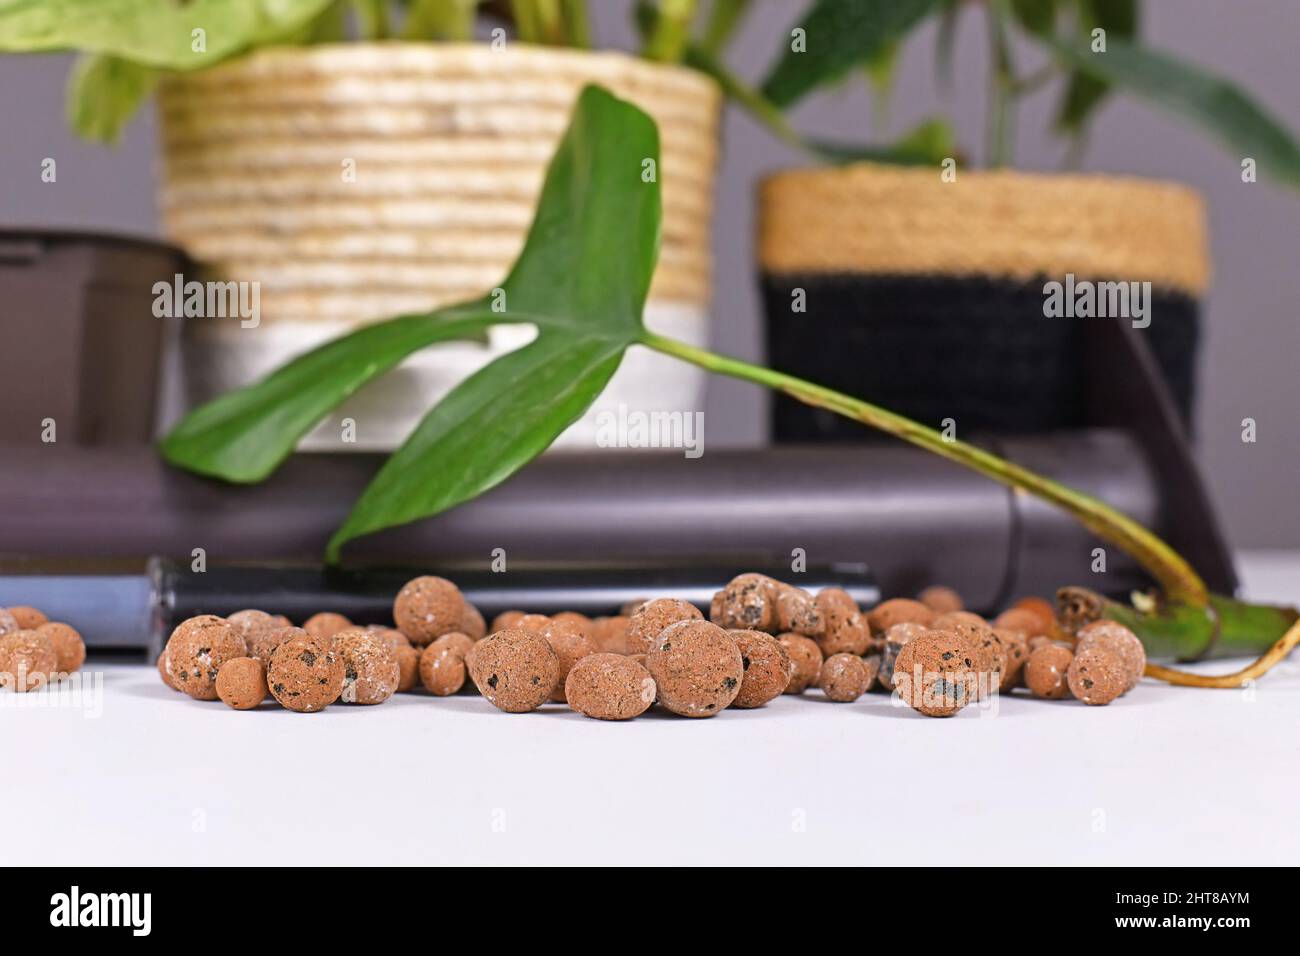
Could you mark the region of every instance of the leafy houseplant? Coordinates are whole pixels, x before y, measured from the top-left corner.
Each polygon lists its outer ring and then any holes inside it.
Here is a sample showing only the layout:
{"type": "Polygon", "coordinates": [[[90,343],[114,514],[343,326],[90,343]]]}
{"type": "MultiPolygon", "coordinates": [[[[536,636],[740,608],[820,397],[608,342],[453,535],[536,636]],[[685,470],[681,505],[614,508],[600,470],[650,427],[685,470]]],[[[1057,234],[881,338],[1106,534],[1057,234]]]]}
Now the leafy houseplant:
{"type": "MultiPolygon", "coordinates": [[[[661,210],[659,184],[639,176],[644,161],[658,157],[658,131],[648,115],[597,87],[587,87],[552,161],[525,248],[501,285],[506,308],[495,311],[492,297],[378,323],[310,352],[249,389],[227,395],[192,413],[163,441],[162,452],[172,464],[227,481],[252,483],[264,479],[291,453],[299,439],[340,400],[414,351],[438,343],[479,335],[494,324],[524,324],[536,328],[536,339],[470,376],[429,412],[405,444],[385,464],[328,545],[330,560],[354,537],[439,513],[500,484],[542,451],[597,397],[631,347],[648,348],[715,372],[759,384],[883,431],[1066,509],[1093,532],[1133,554],[1161,584],[1159,600],[1142,595],[1134,606],[1106,604],[1106,613],[1133,626],[1153,654],[1189,655],[1203,650],[1217,632],[1216,653],[1241,653],[1276,646],[1248,678],[1300,640],[1300,625],[1293,609],[1254,606],[1209,594],[1193,569],[1155,535],[1098,501],[878,407],[801,379],[668,339],[645,329],[640,318],[658,252],[661,210]]],[[[1153,667],[1153,671],[1182,684],[1214,680],[1153,667]]]]}

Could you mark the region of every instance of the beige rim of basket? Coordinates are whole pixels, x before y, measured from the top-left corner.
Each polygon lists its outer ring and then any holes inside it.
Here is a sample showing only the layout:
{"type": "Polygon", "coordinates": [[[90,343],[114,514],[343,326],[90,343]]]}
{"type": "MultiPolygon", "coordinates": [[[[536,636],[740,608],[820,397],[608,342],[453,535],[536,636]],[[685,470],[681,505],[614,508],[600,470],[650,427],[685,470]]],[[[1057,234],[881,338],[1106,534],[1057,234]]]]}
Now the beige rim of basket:
{"type": "Polygon", "coordinates": [[[1050,175],[1005,171],[960,171],[955,182],[943,182],[938,170],[861,165],[838,169],[783,172],[767,179],[761,186],[759,254],[763,270],[776,273],[856,273],[916,275],[991,275],[1020,279],[1071,274],[1101,278],[1140,280],[1199,296],[1208,284],[1210,273],[1204,205],[1197,193],[1178,184],[1102,175],[1050,175]]]}
{"type": "Polygon", "coordinates": [[[395,298],[431,306],[485,291],[478,284],[499,281],[522,246],[544,172],[582,86],[597,82],[646,109],[659,124],[664,211],[663,250],[650,295],[705,307],[709,300],[711,219],[721,97],[715,83],[695,71],[638,60],[622,54],[555,50],[518,44],[496,51],[487,45],[388,43],[267,50],[205,72],[168,78],[159,94],[164,163],[160,199],[165,229],[188,253],[224,276],[262,280],[271,296],[263,311],[268,319],[322,317],[314,303],[328,303],[327,313],[347,313],[350,292],[360,310],[395,298]],[[344,162],[355,164],[354,181],[342,176],[344,162]],[[279,300],[292,314],[270,307],[279,300]]]}

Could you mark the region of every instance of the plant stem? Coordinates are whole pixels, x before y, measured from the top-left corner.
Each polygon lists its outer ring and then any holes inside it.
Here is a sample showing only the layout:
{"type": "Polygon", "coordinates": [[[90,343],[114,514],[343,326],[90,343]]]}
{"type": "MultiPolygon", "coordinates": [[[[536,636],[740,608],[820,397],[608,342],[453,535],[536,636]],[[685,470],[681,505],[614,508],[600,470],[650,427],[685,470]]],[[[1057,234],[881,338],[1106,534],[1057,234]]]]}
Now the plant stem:
{"type": "Polygon", "coordinates": [[[1007,30],[1007,13],[1002,0],[990,0],[988,10],[992,65],[990,72],[990,101],[988,139],[988,165],[993,168],[1007,165],[1011,162],[1012,116],[1012,104],[1016,82],[1012,65],[1007,30]]]}
{"type": "Polygon", "coordinates": [[[1227,689],[1238,688],[1257,679],[1286,657],[1300,642],[1300,622],[1297,622],[1260,657],[1245,668],[1233,673],[1221,675],[1203,675],[1147,663],[1145,674],[1178,686],[1227,689]]]}
{"type": "Polygon", "coordinates": [[[368,40],[376,40],[388,38],[389,32],[387,0],[358,0],[356,7],[360,23],[360,30],[364,38],[368,40]]]}
{"type": "Polygon", "coordinates": [[[564,22],[570,46],[583,49],[592,47],[592,39],[587,0],[562,0],[564,22]]]}
{"type": "Polygon", "coordinates": [[[664,62],[677,63],[682,61],[686,51],[691,23],[695,13],[696,0],[661,0],[651,34],[646,44],[645,55],[648,59],[664,62]]]}
{"type": "Polygon", "coordinates": [[[646,331],[641,339],[643,345],[712,371],[769,387],[810,405],[833,411],[952,460],[1010,487],[1029,492],[1069,512],[1089,530],[1132,555],[1158,582],[1169,602],[1204,608],[1210,599],[1204,583],[1181,556],[1149,530],[1095,498],[1075,491],[967,443],[948,439],[935,430],[871,404],[798,378],[718,354],[646,331]]]}
{"type": "Polygon", "coordinates": [[[748,12],[750,0],[713,0],[708,22],[700,43],[701,49],[710,56],[719,56],[723,49],[739,24],[748,12]]]}

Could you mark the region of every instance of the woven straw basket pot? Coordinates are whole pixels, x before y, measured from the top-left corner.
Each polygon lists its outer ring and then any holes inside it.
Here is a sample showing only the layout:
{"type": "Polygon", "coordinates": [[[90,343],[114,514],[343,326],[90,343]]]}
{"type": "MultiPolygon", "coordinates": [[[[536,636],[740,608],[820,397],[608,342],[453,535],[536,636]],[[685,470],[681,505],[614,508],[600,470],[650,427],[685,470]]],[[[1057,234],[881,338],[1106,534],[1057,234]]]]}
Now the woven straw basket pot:
{"type": "MultiPolygon", "coordinates": [[[[1204,203],[1192,190],[1170,183],[1097,175],[1048,175],[1007,171],[961,171],[954,182],[945,182],[937,169],[858,165],[840,168],[784,172],[766,179],[761,188],[759,252],[767,317],[769,353],[778,366],[936,426],[952,417],[960,429],[1032,434],[1083,424],[1082,337],[1099,317],[1045,315],[1046,283],[1073,279],[1093,284],[1150,282],[1149,325],[1142,329],[1186,422],[1193,400],[1200,299],[1209,279],[1204,203]]],[[[780,399],[774,407],[773,432],[781,440],[862,438],[861,427],[780,399]]]]}
{"type": "MultiPolygon", "coordinates": [[[[255,329],[228,318],[188,321],[183,346],[183,389],[191,404],[255,380],[297,354],[364,323],[480,296],[500,283],[523,244],[546,168],[583,86],[595,82],[636,103],[657,121],[661,135],[662,247],[645,317],[654,330],[701,345],[707,340],[711,266],[710,233],[721,96],[714,82],[691,70],[641,61],[621,54],[568,51],[514,44],[504,50],[476,44],[386,43],[267,50],[202,73],[169,79],[159,93],[163,162],[161,198],[164,231],[214,278],[259,282],[261,322],[255,329]]],[[[388,450],[400,444],[431,405],[469,373],[532,338],[528,327],[494,327],[489,344],[447,344],[424,350],[350,399],[302,443],[306,449],[388,450]],[[354,419],[355,435],[342,445],[340,421],[354,419]]],[[[559,440],[572,448],[594,443],[596,415],[624,404],[637,410],[692,411],[699,406],[703,374],[644,350],[631,350],[598,404],[559,440]]]]}

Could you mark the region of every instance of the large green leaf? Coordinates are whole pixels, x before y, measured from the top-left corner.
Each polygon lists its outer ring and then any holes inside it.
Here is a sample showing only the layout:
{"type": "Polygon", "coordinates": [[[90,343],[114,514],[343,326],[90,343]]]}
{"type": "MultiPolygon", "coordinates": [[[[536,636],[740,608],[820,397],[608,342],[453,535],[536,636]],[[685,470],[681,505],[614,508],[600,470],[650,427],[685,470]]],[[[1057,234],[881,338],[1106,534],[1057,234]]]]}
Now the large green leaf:
{"type": "Polygon", "coordinates": [[[69,77],[66,107],[68,120],[74,131],[87,140],[108,143],[116,142],[122,130],[157,84],[158,71],[153,68],[104,54],[90,54],[79,57],[69,77]]]}
{"type": "Polygon", "coordinates": [[[191,70],[205,67],[251,48],[289,36],[321,12],[332,0],[0,0],[0,50],[22,52],[65,50],[107,54],[142,65],[177,70],[191,70]],[[202,49],[196,50],[195,30],[202,30],[202,49]]]}
{"type": "MultiPolygon", "coordinates": [[[[1078,133],[1112,89],[1108,81],[1094,74],[1076,69],[1071,74],[1055,120],[1057,128],[1070,133],[1078,133]]],[[[1089,34],[1093,28],[1105,28],[1108,44],[1112,39],[1131,40],[1137,35],[1139,14],[1136,0],[1079,0],[1080,26],[1089,34]]]]}
{"type": "Polygon", "coordinates": [[[796,26],[804,31],[807,50],[799,51],[792,49],[789,30],[783,39],[782,54],[762,86],[764,96],[779,107],[786,107],[819,87],[839,79],[856,66],[876,59],[887,47],[899,41],[926,16],[943,5],[944,0],[816,0],[809,12],[796,26]]]}
{"type": "Polygon", "coordinates": [[[1052,44],[1060,56],[1075,67],[1185,117],[1217,136],[1237,157],[1253,157],[1263,171],[1294,186],[1300,186],[1300,147],[1287,129],[1233,83],[1164,54],[1140,48],[1120,40],[1108,39],[1106,53],[1093,53],[1086,47],[1064,44],[1052,44]]]}
{"type": "Polygon", "coordinates": [[[329,546],[331,558],[352,537],[440,512],[495,486],[542,451],[593,402],[617,367],[626,348],[644,335],[641,317],[658,253],[661,211],[658,178],[659,143],[656,126],[645,112],[591,85],[582,92],[571,123],[550,164],[525,247],[500,287],[482,300],[420,316],[410,316],[368,326],[293,361],[256,385],[220,398],[188,415],[163,442],[163,454],[173,464],[226,480],[246,482],[264,479],[290,452],[300,438],[348,395],[416,350],[439,341],[469,337],[496,323],[528,323],[538,327],[537,339],[515,352],[497,359],[461,383],[434,408],[373,481],[329,546]]]}

